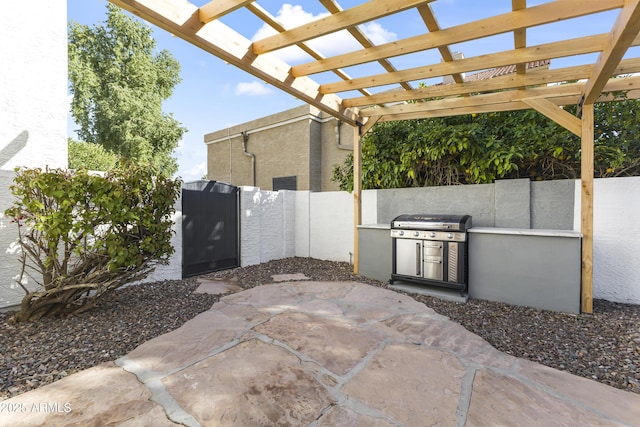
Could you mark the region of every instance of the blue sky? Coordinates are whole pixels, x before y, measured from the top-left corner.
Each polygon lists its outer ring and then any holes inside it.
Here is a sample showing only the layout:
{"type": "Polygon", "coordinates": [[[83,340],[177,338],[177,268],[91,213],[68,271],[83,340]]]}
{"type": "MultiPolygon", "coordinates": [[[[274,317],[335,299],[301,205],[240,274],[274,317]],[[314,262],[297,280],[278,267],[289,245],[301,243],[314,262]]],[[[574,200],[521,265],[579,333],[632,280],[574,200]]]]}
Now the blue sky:
{"type": "MultiPolygon", "coordinates": [[[[160,29],[153,27],[158,49],[166,49],[180,62],[182,82],[175,88],[173,95],[164,105],[164,111],[170,113],[188,129],[175,154],[179,163],[178,175],[187,181],[201,178],[206,172],[206,147],[202,140],[205,134],[301,105],[301,101],[264,83],[244,72],[160,29]]],[[[444,28],[511,10],[511,0],[478,1],[474,0],[438,0],[431,3],[440,25],[444,28]]],[[[578,19],[571,25],[553,24],[527,31],[528,46],[550,42],[566,36],[568,31],[575,37],[609,31],[615,18],[615,13],[604,13],[594,17],[578,19]]],[[[424,24],[415,11],[397,14],[366,25],[362,29],[376,45],[424,32],[424,24]]],[[[292,1],[288,4],[273,0],[258,0],[259,4],[288,27],[293,27],[317,17],[324,10],[318,1],[292,1]]],[[[91,26],[106,20],[106,0],[67,0],[68,19],[91,26]]],[[[253,15],[245,11],[239,11],[221,20],[250,40],[270,34],[253,15]]],[[[494,36],[483,41],[452,46],[452,51],[459,51],[469,56],[513,48],[513,35],[494,36]]],[[[324,40],[314,47],[326,56],[351,51],[358,47],[349,44],[349,40],[338,35],[324,40]]],[[[422,65],[426,62],[439,62],[438,51],[393,58],[392,63],[399,69],[422,65]]],[[[290,63],[305,63],[310,59],[292,48],[277,53],[290,63]]],[[[552,61],[552,68],[594,61],[592,57],[557,60],[552,61]]],[[[353,77],[371,73],[373,65],[348,68],[346,72],[353,77]]],[[[321,83],[335,81],[336,75],[325,73],[312,77],[321,83]]],[[[339,0],[344,8],[363,3],[363,0],[339,0]]],[[[75,138],[73,121],[69,118],[68,135],[75,138]]],[[[543,0],[528,0],[529,7],[547,2],[543,0]]],[[[190,1],[199,7],[209,0],[190,1]]],[[[346,98],[350,94],[340,94],[346,98]]]]}

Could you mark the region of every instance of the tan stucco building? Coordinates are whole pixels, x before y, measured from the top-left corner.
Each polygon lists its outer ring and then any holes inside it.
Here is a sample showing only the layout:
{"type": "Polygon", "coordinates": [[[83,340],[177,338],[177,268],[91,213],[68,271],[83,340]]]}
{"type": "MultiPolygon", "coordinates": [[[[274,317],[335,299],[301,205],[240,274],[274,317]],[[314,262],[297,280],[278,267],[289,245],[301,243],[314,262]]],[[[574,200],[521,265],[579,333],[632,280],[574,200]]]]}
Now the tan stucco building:
{"type": "Polygon", "coordinates": [[[337,183],[331,181],[333,169],[336,164],[341,164],[353,148],[354,129],[350,126],[341,124],[338,120],[309,105],[305,105],[288,110],[204,135],[204,140],[207,145],[207,179],[224,182],[239,186],[256,186],[266,190],[286,189],[320,191],[334,191],[339,189],[337,183]]]}

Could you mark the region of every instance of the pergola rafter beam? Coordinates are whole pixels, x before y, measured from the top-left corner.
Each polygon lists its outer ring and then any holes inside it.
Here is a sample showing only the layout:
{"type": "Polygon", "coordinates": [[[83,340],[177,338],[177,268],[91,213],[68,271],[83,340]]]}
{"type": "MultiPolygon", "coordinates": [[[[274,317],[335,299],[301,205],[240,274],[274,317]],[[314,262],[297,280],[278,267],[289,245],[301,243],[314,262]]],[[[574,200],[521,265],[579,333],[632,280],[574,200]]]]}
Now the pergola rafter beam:
{"type": "Polygon", "coordinates": [[[255,0],[213,0],[199,8],[199,18],[201,22],[208,23],[223,16],[248,4],[253,2],[255,0]]]}
{"type": "MultiPolygon", "coordinates": [[[[360,114],[364,117],[389,116],[399,117],[403,115],[441,111],[445,111],[449,114],[453,115],[477,113],[490,111],[503,111],[500,106],[518,103],[526,103],[531,101],[530,107],[541,105],[535,100],[548,100],[555,106],[574,105],[583,92],[585,83],[572,83],[568,84],[520,90],[491,93],[462,98],[450,98],[431,101],[415,104],[404,104],[381,108],[370,108],[361,110],[360,114]],[[491,109],[497,106],[498,110],[491,109]]],[[[640,90],[640,76],[629,77],[611,80],[603,89],[603,93],[640,90]]],[[[618,98],[602,95],[599,101],[611,101],[618,98]]],[[[575,123],[569,126],[573,126],[570,130],[575,130],[575,123]]],[[[566,122],[572,122],[563,115],[566,122]]],[[[578,122],[577,117],[571,116],[578,122]]],[[[635,97],[634,93],[629,97],[635,97]]],[[[542,110],[546,106],[541,106],[542,110]]]]}
{"type": "Polygon", "coordinates": [[[441,30],[366,49],[292,67],[292,75],[297,76],[308,75],[322,72],[337,68],[346,67],[374,61],[383,58],[388,58],[445,46],[514,31],[518,29],[536,26],[618,8],[624,6],[624,0],[602,0],[585,2],[584,0],[560,0],[521,10],[515,11],[441,30]]]}
{"type": "Polygon", "coordinates": [[[625,53],[635,40],[640,30],[640,0],[628,0],[618,17],[611,32],[604,49],[598,59],[593,70],[593,74],[586,85],[583,104],[592,104],[598,96],[601,90],[612,75],[625,53]]]}
{"type": "Polygon", "coordinates": [[[576,135],[581,138],[582,132],[582,121],[575,116],[564,110],[547,99],[539,98],[523,99],[526,104],[576,135]]]}
{"type": "MultiPolygon", "coordinates": [[[[348,28],[349,33],[365,48],[373,47],[374,45],[361,29],[356,26],[348,28]]],[[[335,0],[319,0],[320,2],[330,13],[335,14],[342,12],[343,9],[339,6],[335,0]]],[[[385,58],[377,61],[386,71],[391,72],[397,71],[390,61],[385,58]]],[[[400,85],[407,90],[413,90],[412,86],[404,82],[400,85]]]]}
{"type": "Polygon", "coordinates": [[[252,47],[255,54],[262,54],[316,38],[345,29],[415,7],[434,0],[396,0],[392,2],[385,0],[372,0],[368,2],[326,17],[312,21],[308,23],[281,33],[254,42],[252,47]]]}
{"type": "MultiPolygon", "coordinates": [[[[245,7],[264,22],[279,32],[283,32],[287,30],[280,22],[255,2],[250,3],[245,7]]],[[[323,59],[322,55],[314,49],[310,47],[307,43],[302,42],[295,45],[315,59],[323,59]]],[[[348,74],[341,69],[332,70],[337,76],[344,80],[350,80],[351,78],[348,74]]],[[[363,89],[358,90],[365,96],[370,96],[369,92],[363,89]]]]}
{"type": "MultiPolygon", "coordinates": [[[[368,97],[348,98],[343,100],[343,106],[348,107],[362,107],[373,104],[380,104],[384,102],[395,103],[420,99],[439,98],[492,91],[513,89],[521,87],[545,85],[573,80],[588,79],[592,73],[593,65],[581,65],[553,70],[536,70],[523,75],[513,74],[497,77],[491,79],[467,82],[461,84],[433,86],[401,92],[385,92],[368,97]]],[[[633,58],[621,61],[614,74],[620,75],[640,72],[640,58],[633,58]]]]}
{"type": "MultiPolygon", "coordinates": [[[[519,28],[514,31],[514,45],[515,49],[518,49],[526,47],[526,28],[519,28]]],[[[526,0],[512,0],[512,10],[515,11],[521,10],[526,8],[526,0]]],[[[516,65],[516,74],[526,74],[526,63],[520,63],[516,65]]]]}
{"type": "Polygon", "coordinates": [[[113,3],[151,23],[181,38],[291,95],[354,126],[360,119],[355,112],[342,106],[340,98],[334,95],[325,95],[320,93],[318,84],[308,78],[296,78],[290,75],[290,66],[273,55],[263,55],[256,57],[251,50],[251,42],[216,19],[205,25],[199,18],[199,8],[187,1],[155,0],[109,0],[113,3]]]}
{"type": "Polygon", "coordinates": [[[408,69],[396,72],[363,77],[345,81],[329,83],[321,85],[321,92],[326,94],[347,91],[362,88],[367,88],[397,83],[401,81],[413,81],[452,74],[512,65],[521,62],[529,62],[545,60],[551,58],[559,58],[602,51],[608,37],[607,33],[593,36],[551,43],[525,48],[466,58],[455,61],[408,69]]]}
{"type": "MultiPolygon", "coordinates": [[[[479,105],[472,105],[464,107],[454,108],[448,108],[418,111],[396,114],[389,114],[380,116],[379,122],[406,120],[440,117],[446,117],[473,114],[500,112],[523,110],[533,108],[521,100],[500,103],[479,105]]],[[[582,95],[572,95],[550,99],[556,105],[575,105],[582,95]]],[[[595,102],[613,102],[621,99],[603,94],[595,102]]],[[[640,90],[635,90],[630,93],[630,98],[640,98],[640,90]]]]}

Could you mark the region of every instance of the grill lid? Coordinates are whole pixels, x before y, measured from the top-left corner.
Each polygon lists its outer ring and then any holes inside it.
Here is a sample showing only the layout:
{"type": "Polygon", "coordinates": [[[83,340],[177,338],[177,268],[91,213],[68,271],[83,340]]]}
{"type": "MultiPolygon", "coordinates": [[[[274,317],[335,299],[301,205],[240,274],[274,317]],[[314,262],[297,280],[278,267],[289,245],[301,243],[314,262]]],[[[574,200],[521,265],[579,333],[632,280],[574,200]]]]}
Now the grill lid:
{"type": "Polygon", "coordinates": [[[391,221],[391,228],[429,230],[448,230],[465,231],[470,228],[472,223],[470,215],[446,215],[424,214],[404,214],[398,216],[391,221]]]}

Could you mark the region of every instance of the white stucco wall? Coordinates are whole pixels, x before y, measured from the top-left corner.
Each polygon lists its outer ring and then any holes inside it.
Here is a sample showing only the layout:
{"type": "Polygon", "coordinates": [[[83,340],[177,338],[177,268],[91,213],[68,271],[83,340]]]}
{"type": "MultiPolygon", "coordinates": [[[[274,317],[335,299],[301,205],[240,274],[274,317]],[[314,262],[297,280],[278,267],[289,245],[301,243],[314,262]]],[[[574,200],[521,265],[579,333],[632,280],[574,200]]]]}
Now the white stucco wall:
{"type": "MultiPolygon", "coordinates": [[[[594,179],[593,270],[593,298],[625,303],[640,304],[640,221],[640,177],[627,177],[623,178],[594,179]]],[[[574,216],[575,229],[580,231],[580,180],[576,184],[576,212],[574,216]]]]}
{"type": "Polygon", "coordinates": [[[345,192],[323,192],[311,194],[309,224],[310,222],[310,245],[312,258],[336,261],[351,261],[353,254],[353,242],[354,238],[353,221],[354,204],[352,194],[345,192]]]}
{"type": "Polygon", "coordinates": [[[276,259],[291,257],[295,255],[295,203],[296,197],[295,192],[287,191],[274,192],[261,190],[256,187],[241,187],[240,211],[241,235],[241,266],[254,265],[276,259]]]}
{"type": "Polygon", "coordinates": [[[182,228],[182,198],[180,194],[176,200],[174,207],[175,211],[172,216],[173,224],[172,228],[173,232],[171,243],[175,251],[169,259],[169,263],[166,265],[157,265],[154,271],[142,281],[142,283],[166,280],[180,280],[182,277],[182,241],[183,237],[182,228]]]}
{"type": "Polygon", "coordinates": [[[66,2],[59,0],[34,0],[27,2],[6,1],[0,3],[0,13],[3,17],[3,23],[0,27],[0,57],[2,61],[2,74],[0,80],[0,308],[17,304],[22,297],[23,291],[13,288],[14,278],[19,272],[19,265],[13,245],[17,238],[16,228],[1,214],[11,203],[12,197],[8,188],[14,177],[13,168],[18,167],[40,167],[65,168],[67,164],[67,152],[66,133],[68,104],[67,99],[67,61],[66,2]]]}
{"type": "Polygon", "coordinates": [[[310,257],[310,226],[309,222],[310,214],[310,205],[311,191],[295,191],[295,255],[301,257],[310,257]]]}
{"type": "Polygon", "coordinates": [[[67,62],[66,1],[56,0],[35,0],[27,2],[8,1],[0,3],[0,11],[4,21],[0,28],[0,57],[2,61],[2,76],[0,83],[0,170],[12,170],[16,166],[39,167],[67,167],[67,150],[66,135],[68,103],[67,98],[67,62]]]}
{"type": "MultiPolygon", "coordinates": [[[[264,191],[254,187],[242,187],[241,196],[241,265],[246,266],[283,258],[295,256],[349,262],[353,261],[353,195],[345,192],[336,192],[282,191],[278,192],[264,191]]],[[[363,195],[363,221],[376,222],[376,191],[365,191],[363,195]]]]}

